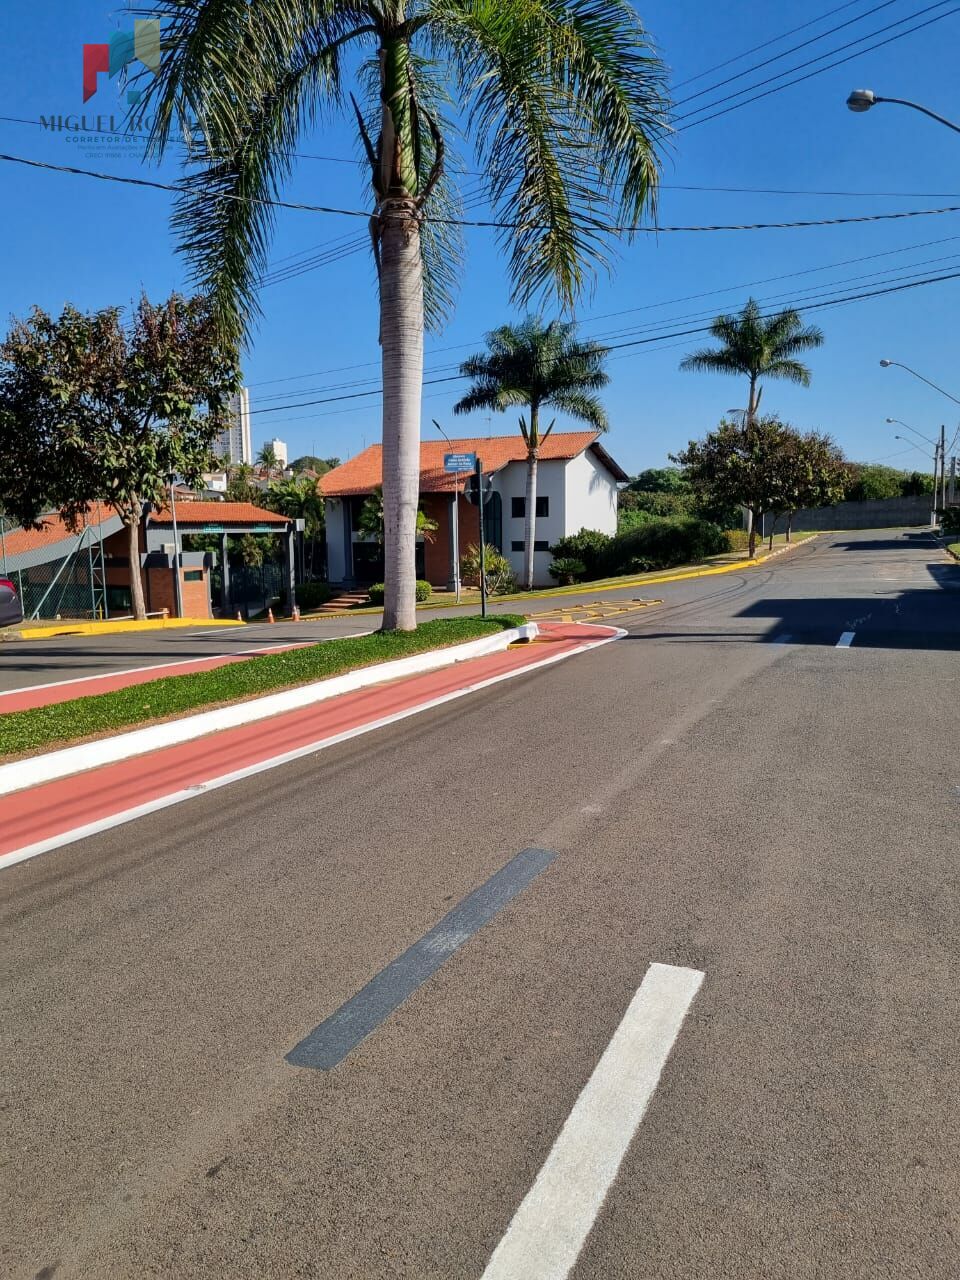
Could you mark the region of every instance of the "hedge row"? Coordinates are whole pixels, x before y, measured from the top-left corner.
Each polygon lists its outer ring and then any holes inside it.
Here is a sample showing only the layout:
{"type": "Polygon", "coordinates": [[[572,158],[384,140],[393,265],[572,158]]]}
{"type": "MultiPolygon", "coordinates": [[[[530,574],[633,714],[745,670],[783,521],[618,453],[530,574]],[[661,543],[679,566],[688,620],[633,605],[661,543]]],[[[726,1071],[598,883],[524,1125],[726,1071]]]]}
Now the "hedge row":
{"type": "Polygon", "coordinates": [[[579,576],[585,580],[663,569],[725,553],[729,548],[728,539],[718,525],[696,518],[664,519],[654,518],[638,527],[627,529],[613,536],[590,530],[582,530],[577,534],[563,538],[550,549],[555,558],[567,564],[579,562],[583,571],[579,576]]]}

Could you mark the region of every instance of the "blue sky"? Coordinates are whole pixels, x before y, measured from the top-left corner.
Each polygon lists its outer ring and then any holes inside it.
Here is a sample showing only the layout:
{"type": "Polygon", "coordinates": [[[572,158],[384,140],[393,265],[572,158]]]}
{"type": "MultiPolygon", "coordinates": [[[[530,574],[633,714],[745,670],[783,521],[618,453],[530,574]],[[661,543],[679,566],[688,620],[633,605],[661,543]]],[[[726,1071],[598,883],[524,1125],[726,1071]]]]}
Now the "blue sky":
{"type": "MultiPolygon", "coordinates": [[[[929,8],[916,21],[864,41],[867,45],[946,12],[945,20],[699,126],[691,115],[674,140],[664,169],[659,221],[663,226],[826,219],[960,205],[960,136],[907,109],[888,105],[854,116],[843,103],[854,86],[922,102],[947,116],[960,119],[960,87],[956,75],[960,14],[952,2],[930,8],[930,0],[814,0],[774,5],[753,0],[652,0],[637,7],[671,69],[678,117],[793,67],[801,62],[929,8]],[[832,16],[689,84],[683,81],[829,12],[832,16]],[[749,68],[811,38],[810,46],[746,75],[749,68]],[[768,194],[720,191],[725,187],[850,194],[768,194]],[[684,105],[681,100],[730,76],[737,79],[684,105]],[[831,36],[815,39],[835,25],[863,17],[831,36]]],[[[750,293],[780,305],[878,288],[902,279],[960,271],[960,214],[832,227],[647,236],[621,247],[614,270],[577,309],[584,333],[613,341],[696,326],[715,311],[737,309],[750,293]]],[[[4,263],[0,299],[4,320],[37,305],[56,311],[66,302],[90,309],[187,287],[188,277],[168,229],[168,194],[0,163],[0,215],[4,263]]],[[[909,364],[960,397],[956,315],[960,281],[954,280],[807,314],[825,330],[826,346],[809,357],[814,379],[809,390],[771,382],[763,404],[799,426],[832,432],[850,457],[927,467],[927,448],[906,452],[883,419],[895,416],[931,436],[944,420],[952,436],[960,410],[898,368],[880,369],[881,356],[909,364]]],[[[347,456],[380,438],[379,401],[375,396],[295,408],[296,403],[369,390],[378,372],[376,293],[370,254],[360,251],[262,291],[263,316],[244,357],[257,443],[278,434],[292,452],[347,456]]],[[[668,453],[711,428],[726,410],[744,403],[744,388],[735,379],[678,372],[678,361],[700,338],[669,339],[612,353],[607,401],[612,427],[606,445],[628,470],[663,464],[668,453]]],[[[129,24],[123,6],[96,0],[6,0],[6,56],[0,69],[0,115],[28,119],[81,111],[81,46],[129,24]]],[[[462,288],[454,317],[442,335],[427,339],[427,378],[443,376],[481,343],[484,331],[515,316],[505,270],[489,230],[469,230],[462,288]]],[[[175,167],[146,171],[134,151],[98,155],[69,133],[53,135],[31,125],[0,121],[1,152],[123,175],[176,178],[175,167]]],[[[360,221],[284,210],[279,213],[272,259],[282,267],[310,250],[349,244],[364,232],[360,221]]],[[[302,158],[284,194],[291,200],[365,208],[364,180],[354,165],[302,158]]],[[[452,419],[459,383],[425,386],[424,435],[435,416],[450,434],[494,434],[515,428],[514,415],[452,419]]],[[[354,136],[345,123],[318,130],[300,143],[303,153],[348,159],[356,154],[354,136]]],[[[115,83],[104,83],[85,112],[123,113],[115,83]]]]}

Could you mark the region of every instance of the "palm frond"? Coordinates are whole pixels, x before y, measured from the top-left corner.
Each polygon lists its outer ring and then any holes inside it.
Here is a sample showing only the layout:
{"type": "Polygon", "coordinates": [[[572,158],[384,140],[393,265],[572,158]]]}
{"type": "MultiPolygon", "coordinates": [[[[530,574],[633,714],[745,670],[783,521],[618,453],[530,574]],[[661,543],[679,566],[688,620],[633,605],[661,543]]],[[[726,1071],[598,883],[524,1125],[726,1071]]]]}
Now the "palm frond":
{"type": "Polygon", "coordinates": [[[809,386],[811,381],[810,370],[800,362],[792,359],[776,359],[766,366],[762,376],[790,381],[803,386],[809,386]]]}
{"type": "Polygon", "coordinates": [[[585,392],[570,390],[560,390],[551,395],[549,403],[552,407],[569,417],[584,422],[602,432],[608,430],[609,422],[605,409],[598,398],[585,392]]]}
{"type": "Polygon", "coordinates": [[[300,0],[268,0],[254,7],[234,0],[165,0],[152,11],[173,16],[172,28],[165,27],[162,66],[137,108],[143,118],[152,113],[149,152],[162,155],[178,122],[189,136],[200,135],[191,160],[201,166],[184,180],[172,220],[181,246],[191,263],[196,284],[210,295],[223,328],[237,338],[242,336],[257,313],[256,287],[265,269],[274,220],[273,201],[290,171],[297,138],[323,105],[340,106],[340,58],[343,45],[373,30],[359,6],[337,6],[300,0]]]}

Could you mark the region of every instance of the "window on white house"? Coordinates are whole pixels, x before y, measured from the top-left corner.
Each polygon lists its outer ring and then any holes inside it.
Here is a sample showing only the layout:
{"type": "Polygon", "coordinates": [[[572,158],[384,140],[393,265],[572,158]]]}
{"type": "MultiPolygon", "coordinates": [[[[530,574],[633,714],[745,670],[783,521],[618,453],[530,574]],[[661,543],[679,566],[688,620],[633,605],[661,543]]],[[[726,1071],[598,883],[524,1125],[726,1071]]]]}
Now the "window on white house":
{"type": "MultiPolygon", "coordinates": [[[[534,540],[534,550],[540,552],[545,552],[549,550],[549,544],[548,540],[534,540]]],[[[523,552],[525,545],[523,540],[513,540],[511,544],[511,550],[514,552],[523,552]]]]}
{"type": "MultiPolygon", "coordinates": [[[[513,497],[511,500],[511,516],[515,519],[520,519],[525,518],[525,497],[513,497]]],[[[549,517],[549,496],[538,496],[536,500],[536,518],[549,517]]]]}

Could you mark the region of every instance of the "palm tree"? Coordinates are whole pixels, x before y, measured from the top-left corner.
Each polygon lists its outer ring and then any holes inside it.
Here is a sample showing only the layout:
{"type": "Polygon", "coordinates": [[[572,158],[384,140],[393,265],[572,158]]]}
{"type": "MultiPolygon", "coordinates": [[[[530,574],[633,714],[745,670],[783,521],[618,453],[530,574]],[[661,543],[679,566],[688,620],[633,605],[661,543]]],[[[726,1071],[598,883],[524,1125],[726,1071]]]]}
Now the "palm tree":
{"type": "MultiPolygon", "coordinates": [[[[385,543],[385,515],[383,486],[376,486],[373,491],[365,500],[360,511],[357,524],[358,531],[365,537],[375,539],[382,547],[385,543]]],[[[432,542],[438,527],[437,522],[428,516],[418,505],[416,516],[416,536],[422,536],[425,541],[432,542]]]]}
{"type": "Polygon", "coordinates": [[[623,0],[327,0],[155,0],[150,11],[164,23],[161,69],[142,78],[143,93],[129,123],[150,128],[149,154],[160,157],[181,127],[192,143],[173,221],[199,285],[211,294],[221,322],[240,341],[257,313],[256,293],[267,262],[279,188],[294,166],[298,145],[318,118],[353,111],[371,185],[370,226],[379,282],[386,560],[385,629],[415,628],[415,546],[424,325],[442,322],[459,275],[457,198],[448,139],[463,130],[472,137],[505,247],[516,298],[552,291],[569,307],[590,282],[610,236],[609,222],[634,225],[654,203],[668,112],[665,69],[632,5],[623,0]],[[354,73],[361,103],[343,82],[354,73]]]}
{"type": "Polygon", "coordinates": [[[605,432],[608,422],[600,401],[593,393],[607,384],[608,376],[601,367],[607,350],[593,342],[580,342],[576,337],[576,325],[528,316],[521,324],[503,326],[487,335],[488,351],[472,356],[460,366],[462,375],[474,379],[472,387],[453,408],[459,415],[483,408],[503,411],[516,406],[527,407],[530,419],[520,416],[519,424],[527,452],[524,541],[524,584],[528,590],[534,586],[534,560],[538,461],[541,446],[553,429],[555,418],[544,431],[540,427],[540,410],[549,407],[605,432]]]}
{"type": "Polygon", "coordinates": [[[796,358],[799,353],[821,347],[825,337],[817,326],[804,326],[798,310],[786,309],[772,316],[764,317],[756,300],[751,297],[739,315],[720,315],[711,323],[710,332],[722,345],[719,349],[705,348],[692,353],[681,361],[680,369],[687,371],[714,372],[743,375],[749,379],[749,393],[745,421],[753,422],[758,411],[762,389],[758,383],[761,378],[784,379],[806,387],[810,384],[810,370],[796,358]]]}

